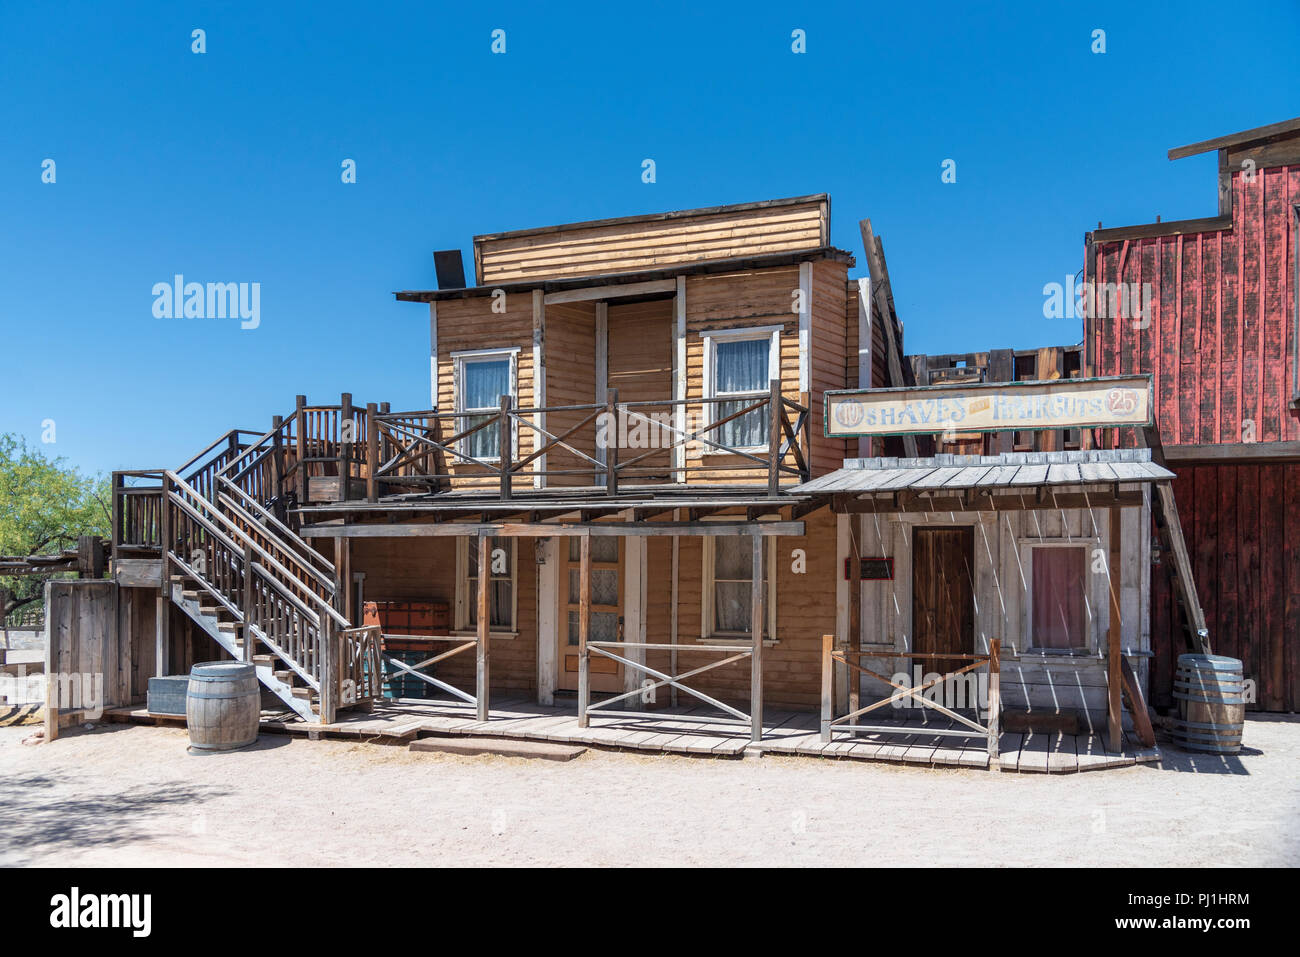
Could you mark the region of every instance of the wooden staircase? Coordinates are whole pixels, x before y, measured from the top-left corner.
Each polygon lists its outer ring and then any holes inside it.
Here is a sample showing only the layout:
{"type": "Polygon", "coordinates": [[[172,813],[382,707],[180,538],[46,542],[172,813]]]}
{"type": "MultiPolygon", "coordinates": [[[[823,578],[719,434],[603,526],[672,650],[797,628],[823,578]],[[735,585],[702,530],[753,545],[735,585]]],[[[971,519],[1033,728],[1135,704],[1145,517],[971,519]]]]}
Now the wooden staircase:
{"type": "Polygon", "coordinates": [[[259,681],[305,722],[330,723],[340,708],[366,707],[383,693],[378,628],[354,628],[343,613],[343,594],[335,567],[275,513],[275,503],[292,494],[294,459],[286,469],[285,440],[296,444],[300,462],[312,448],[288,435],[279,420],[271,432],[248,442],[249,433],[234,429],[178,469],[114,473],[114,554],[149,553],[161,556],[163,594],[232,658],[254,664],[259,681]]]}

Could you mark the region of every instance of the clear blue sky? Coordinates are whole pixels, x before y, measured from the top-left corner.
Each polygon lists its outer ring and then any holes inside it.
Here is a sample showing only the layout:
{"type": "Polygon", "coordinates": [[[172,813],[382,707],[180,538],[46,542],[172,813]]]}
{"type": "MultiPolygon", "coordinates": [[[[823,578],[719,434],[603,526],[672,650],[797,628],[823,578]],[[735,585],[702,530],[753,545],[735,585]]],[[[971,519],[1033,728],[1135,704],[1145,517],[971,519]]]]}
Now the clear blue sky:
{"type": "Polygon", "coordinates": [[[870,3],[602,4],[4,4],[0,11],[0,331],[0,427],[39,444],[42,419],[56,421],[55,453],[88,470],[176,465],[231,426],[262,430],[301,393],[324,402],[349,389],[358,399],[420,409],[428,405],[427,308],[392,300],[393,290],[435,286],[432,250],[469,246],[474,233],[827,191],[833,196],[833,243],[861,255],[856,220],[869,215],[885,242],[908,351],[930,353],[1078,341],[1079,323],[1042,318],[1043,287],[1080,269],[1085,229],[1215,213],[1215,156],[1168,162],[1167,148],[1300,114],[1300,6],[1293,0],[1235,8],[1226,4],[1032,3],[1021,8],[870,3]],[[155,320],[151,287],[180,273],[195,281],[261,282],[261,328],[242,332],[234,321],[155,320]],[[507,54],[490,53],[492,29],[506,29],[507,54]],[[356,160],[357,184],[340,183],[340,163],[356,160]],[[807,31],[807,54],[790,52],[793,29],[807,31]],[[657,183],[641,183],[642,159],[657,161],[657,183]],[[943,160],[957,161],[957,183],[940,182],[943,160]],[[206,30],[207,53],[191,53],[193,29],[206,30]],[[57,183],[41,183],[41,162],[55,159],[57,183]],[[1092,30],[1106,30],[1106,53],[1090,52],[1092,30]]]}

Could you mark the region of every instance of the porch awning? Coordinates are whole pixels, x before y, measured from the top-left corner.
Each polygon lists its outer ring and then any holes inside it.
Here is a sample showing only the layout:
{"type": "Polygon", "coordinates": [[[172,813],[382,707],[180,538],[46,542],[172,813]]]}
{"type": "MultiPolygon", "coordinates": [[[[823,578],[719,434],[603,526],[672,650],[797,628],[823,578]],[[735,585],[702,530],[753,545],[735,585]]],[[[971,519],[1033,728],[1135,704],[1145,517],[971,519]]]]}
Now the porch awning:
{"type": "Polygon", "coordinates": [[[845,460],[844,467],[798,486],[795,491],[802,494],[853,495],[902,492],[941,494],[977,490],[991,494],[1002,492],[1024,493],[1038,489],[1148,483],[1171,480],[1175,474],[1152,461],[1149,449],[1003,453],[995,456],[941,455],[923,458],[874,458],[845,460]]]}

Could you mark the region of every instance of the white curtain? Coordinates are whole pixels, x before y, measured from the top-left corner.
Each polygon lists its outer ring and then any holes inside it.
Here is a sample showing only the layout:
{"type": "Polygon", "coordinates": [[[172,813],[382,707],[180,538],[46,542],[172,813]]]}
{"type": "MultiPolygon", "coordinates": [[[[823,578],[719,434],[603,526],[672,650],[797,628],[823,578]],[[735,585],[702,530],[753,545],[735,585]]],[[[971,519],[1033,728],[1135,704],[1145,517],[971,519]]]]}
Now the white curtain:
{"type": "MultiPolygon", "coordinates": [[[[770,338],[761,339],[721,340],[715,343],[715,395],[720,396],[737,393],[765,393],[769,386],[769,370],[770,338]]],[[[767,419],[764,409],[759,409],[721,425],[710,438],[721,444],[737,448],[760,446],[764,444],[767,419]]],[[[715,419],[723,419],[753,403],[754,397],[718,403],[715,407],[715,419]]]]}
{"type": "MultiPolygon", "coordinates": [[[[469,361],[463,364],[461,409],[499,409],[500,396],[510,394],[510,359],[469,361]]],[[[480,458],[497,458],[500,453],[499,428],[488,426],[465,439],[465,454],[480,458]]],[[[460,427],[461,432],[491,418],[495,413],[483,415],[471,415],[463,417],[460,427]]]]}

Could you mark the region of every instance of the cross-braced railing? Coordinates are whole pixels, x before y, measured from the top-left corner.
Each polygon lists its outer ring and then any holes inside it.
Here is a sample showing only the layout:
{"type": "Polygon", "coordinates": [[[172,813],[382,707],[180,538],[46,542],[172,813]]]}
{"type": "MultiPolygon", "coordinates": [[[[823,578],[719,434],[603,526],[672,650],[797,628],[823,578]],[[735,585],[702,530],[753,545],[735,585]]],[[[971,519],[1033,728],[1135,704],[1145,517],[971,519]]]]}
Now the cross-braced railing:
{"type": "Polygon", "coordinates": [[[898,733],[898,726],[875,726],[859,724],[858,719],[865,714],[907,700],[943,714],[964,727],[939,730],[935,734],[981,735],[986,737],[990,759],[995,760],[999,754],[1000,715],[1000,639],[990,639],[988,654],[886,652],[837,649],[834,635],[824,635],[822,656],[821,741],[830,742],[836,729],[851,733],[898,733]],[[926,696],[925,692],[952,679],[987,667],[987,723],[982,725],[926,696]],[[861,674],[880,680],[895,689],[895,694],[837,717],[833,717],[834,678],[836,664],[851,669],[850,680],[855,682],[861,674]],[[970,663],[912,686],[900,683],[860,664],[863,657],[892,657],[933,661],[966,661],[970,663]]]}
{"type": "Polygon", "coordinates": [[[723,474],[747,482],[763,476],[771,494],[778,495],[782,479],[808,479],[809,404],[784,397],[778,380],[772,381],[767,395],[707,397],[675,400],[620,401],[618,390],[609,390],[604,402],[540,407],[515,407],[510,396],[501,396],[495,412],[376,412],[369,406],[373,427],[368,434],[367,496],[374,500],[379,484],[421,486],[441,490],[456,485],[498,486],[500,499],[511,499],[518,485],[571,484],[603,485],[606,494],[617,494],[622,483],[682,482],[723,474]],[[754,430],[755,416],[764,416],[761,437],[754,430]]]}
{"type": "MultiPolygon", "coordinates": [[[[763,690],[762,654],[766,613],[766,590],[760,584],[751,589],[751,633],[749,646],[714,644],[692,644],[689,649],[692,653],[723,653],[726,657],[676,675],[669,675],[632,658],[625,652],[654,650],[677,651],[683,646],[673,644],[617,641],[591,641],[590,636],[591,601],[591,536],[582,535],[580,542],[578,640],[578,727],[588,728],[590,714],[614,714],[613,705],[661,687],[669,686],[694,697],[749,725],[752,742],[757,743],[762,740],[763,690]],[[687,679],[747,658],[751,667],[749,714],[683,683],[687,679]],[[594,708],[590,703],[590,657],[594,653],[656,680],[652,683],[603,700],[594,708]]],[[[764,540],[761,534],[752,534],[752,582],[764,582],[763,562],[764,540]]]]}

